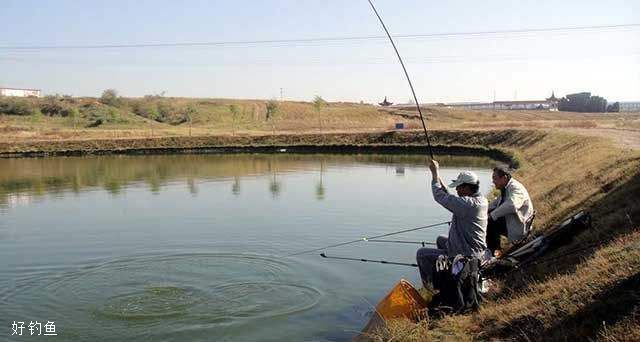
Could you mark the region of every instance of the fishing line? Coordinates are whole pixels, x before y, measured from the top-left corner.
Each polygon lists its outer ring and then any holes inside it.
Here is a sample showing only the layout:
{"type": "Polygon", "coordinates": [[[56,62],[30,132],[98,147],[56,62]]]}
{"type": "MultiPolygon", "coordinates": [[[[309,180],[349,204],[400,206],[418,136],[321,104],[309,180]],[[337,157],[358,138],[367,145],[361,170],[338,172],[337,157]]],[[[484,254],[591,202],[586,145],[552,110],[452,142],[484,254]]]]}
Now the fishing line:
{"type": "Polygon", "coordinates": [[[381,240],[377,239],[373,240],[370,239],[366,241],[369,242],[388,243],[413,244],[418,244],[423,246],[428,245],[436,245],[436,243],[432,242],[419,241],[415,241],[395,240],[381,240]]]}
{"type": "Polygon", "coordinates": [[[342,246],[364,241],[369,241],[389,236],[405,233],[418,230],[431,228],[447,224],[448,224],[452,221],[447,221],[445,222],[437,223],[420,227],[407,229],[395,232],[378,235],[370,237],[363,237],[359,239],[340,243],[335,244],[313,249],[303,251],[287,255],[285,257],[295,256],[309,253],[342,246]]]}
{"type": "Polygon", "coordinates": [[[413,95],[414,101],[419,114],[422,125],[426,139],[431,159],[434,159],[431,145],[429,136],[427,131],[426,126],[420,106],[420,102],[418,100],[408,73],[401,56],[396,46],[394,41],[382,19],[374,5],[372,0],[368,0],[368,1],[381,24],[386,34],[389,39],[398,58],[407,79],[410,88],[413,95]]]}

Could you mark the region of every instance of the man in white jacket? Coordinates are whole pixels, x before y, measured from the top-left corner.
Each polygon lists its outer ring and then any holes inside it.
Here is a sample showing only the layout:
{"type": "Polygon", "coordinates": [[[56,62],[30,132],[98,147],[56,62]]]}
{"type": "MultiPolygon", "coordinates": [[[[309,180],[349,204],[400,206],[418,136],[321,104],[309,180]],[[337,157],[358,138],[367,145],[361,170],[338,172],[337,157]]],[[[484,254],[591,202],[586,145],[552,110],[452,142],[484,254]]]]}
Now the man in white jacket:
{"type": "Polygon", "coordinates": [[[529,194],[523,185],[512,177],[509,168],[504,166],[498,166],[493,169],[492,179],[496,188],[500,190],[500,195],[493,201],[489,205],[489,218],[487,229],[487,247],[493,252],[496,257],[500,257],[502,254],[500,243],[500,236],[504,235],[508,237],[509,242],[515,242],[525,237],[531,227],[527,226],[534,213],[533,206],[529,194]]]}

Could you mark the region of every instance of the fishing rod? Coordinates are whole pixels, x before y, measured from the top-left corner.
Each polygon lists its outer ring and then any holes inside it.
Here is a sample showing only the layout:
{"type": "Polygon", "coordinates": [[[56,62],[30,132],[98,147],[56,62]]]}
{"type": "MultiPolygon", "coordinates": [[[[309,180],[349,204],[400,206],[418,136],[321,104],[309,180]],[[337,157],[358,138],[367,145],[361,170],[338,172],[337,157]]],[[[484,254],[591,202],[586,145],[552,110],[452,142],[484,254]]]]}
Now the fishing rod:
{"type": "Polygon", "coordinates": [[[324,258],[331,259],[347,260],[354,261],[368,262],[384,264],[397,265],[414,267],[418,267],[418,265],[413,263],[408,263],[394,262],[382,260],[375,260],[360,258],[339,257],[333,256],[327,256],[324,252],[319,255],[324,258]]]}
{"type": "Polygon", "coordinates": [[[386,34],[389,39],[398,58],[403,70],[407,80],[415,102],[417,110],[419,114],[422,125],[427,142],[428,146],[429,152],[431,159],[434,159],[430,139],[419,103],[407,70],[400,54],[391,35],[373,3],[372,0],[368,0],[368,1],[381,24],[386,34]]]}
{"type": "Polygon", "coordinates": [[[417,244],[421,245],[425,248],[425,245],[436,245],[436,243],[435,242],[415,241],[393,240],[387,240],[373,239],[375,240],[368,239],[367,242],[389,243],[411,244],[417,244]]]}
{"type": "Polygon", "coordinates": [[[410,228],[395,232],[383,234],[375,236],[369,237],[363,237],[359,239],[330,245],[324,247],[316,248],[286,255],[285,257],[295,256],[309,253],[342,246],[364,241],[369,241],[385,237],[419,230],[431,228],[447,224],[448,224],[452,221],[447,221],[445,222],[437,223],[415,228],[410,228]]]}

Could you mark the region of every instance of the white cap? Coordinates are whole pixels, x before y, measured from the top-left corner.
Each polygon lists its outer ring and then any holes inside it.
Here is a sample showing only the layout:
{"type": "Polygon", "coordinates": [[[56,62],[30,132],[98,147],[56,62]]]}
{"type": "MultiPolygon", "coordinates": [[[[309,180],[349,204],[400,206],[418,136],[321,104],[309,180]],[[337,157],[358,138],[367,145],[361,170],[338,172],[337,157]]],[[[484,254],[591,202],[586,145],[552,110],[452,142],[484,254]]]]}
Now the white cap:
{"type": "Polygon", "coordinates": [[[451,182],[453,183],[449,184],[449,188],[454,188],[462,184],[479,184],[479,178],[474,172],[470,171],[463,171],[458,175],[456,179],[451,182]]]}

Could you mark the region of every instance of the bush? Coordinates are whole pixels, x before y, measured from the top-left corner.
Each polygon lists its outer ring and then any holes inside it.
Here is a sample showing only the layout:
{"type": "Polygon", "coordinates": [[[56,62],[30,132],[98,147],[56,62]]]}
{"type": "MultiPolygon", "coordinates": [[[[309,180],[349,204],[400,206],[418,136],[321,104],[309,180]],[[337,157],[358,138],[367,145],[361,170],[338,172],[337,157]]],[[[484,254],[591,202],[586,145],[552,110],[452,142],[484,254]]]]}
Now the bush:
{"type": "Polygon", "coordinates": [[[180,109],[176,108],[169,100],[165,100],[160,97],[147,95],[143,99],[132,102],[132,109],[134,114],[159,122],[177,125],[188,121],[188,115],[184,108],[180,109]]]}
{"type": "Polygon", "coordinates": [[[110,106],[116,107],[120,107],[123,103],[122,99],[119,97],[117,91],[114,89],[108,89],[103,92],[101,97],[99,101],[104,104],[110,106]]]}
{"type": "Polygon", "coordinates": [[[40,105],[40,110],[44,115],[53,116],[59,116],[66,117],[70,115],[73,108],[71,104],[67,103],[65,99],[59,96],[55,95],[49,95],[44,98],[40,105]]]}
{"type": "Polygon", "coordinates": [[[144,100],[140,100],[133,103],[132,108],[134,114],[141,116],[148,119],[156,120],[159,116],[158,108],[155,102],[146,99],[144,100]]]}
{"type": "Polygon", "coordinates": [[[158,113],[158,117],[155,121],[164,122],[171,122],[175,112],[175,110],[172,104],[166,101],[158,101],[157,104],[158,113]]]}
{"type": "Polygon", "coordinates": [[[98,105],[92,104],[85,107],[82,112],[82,116],[88,121],[87,127],[96,127],[102,124],[106,123],[110,123],[117,122],[119,118],[119,113],[116,109],[109,107],[98,105]]]}
{"type": "Polygon", "coordinates": [[[39,112],[38,107],[34,105],[32,101],[25,99],[19,98],[5,97],[7,98],[0,97],[0,114],[11,115],[22,115],[22,116],[35,114],[39,112]]]}

